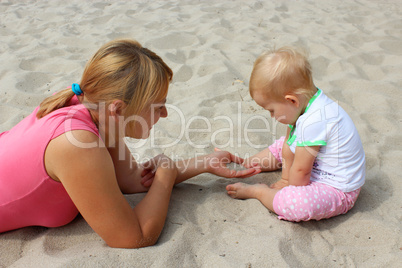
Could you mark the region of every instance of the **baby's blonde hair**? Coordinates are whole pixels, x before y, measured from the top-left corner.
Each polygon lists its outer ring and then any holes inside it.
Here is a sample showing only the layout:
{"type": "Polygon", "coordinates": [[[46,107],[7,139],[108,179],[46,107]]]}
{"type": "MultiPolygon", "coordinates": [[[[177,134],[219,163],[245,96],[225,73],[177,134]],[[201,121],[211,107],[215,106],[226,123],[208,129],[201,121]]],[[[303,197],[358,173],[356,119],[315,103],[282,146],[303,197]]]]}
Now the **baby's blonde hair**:
{"type": "Polygon", "coordinates": [[[260,55],[255,62],[253,70],[250,79],[250,86],[249,86],[251,97],[256,90],[263,90],[264,94],[276,100],[282,100],[285,95],[290,93],[304,95],[308,100],[314,95],[315,87],[313,82],[311,66],[307,58],[306,54],[295,48],[291,47],[283,47],[276,50],[266,52],[260,55]]]}
{"type": "MultiPolygon", "coordinates": [[[[133,40],[124,39],[122,40],[115,40],[103,45],[86,65],[80,84],[81,89],[84,93],[83,97],[79,95],[79,99],[84,102],[97,104],[101,102],[108,104],[117,99],[122,100],[127,104],[126,115],[137,115],[143,110],[145,106],[151,102],[163,100],[167,96],[169,82],[172,80],[173,72],[163,61],[160,57],[153,52],[141,46],[137,41],[133,40]]],[[[40,104],[40,108],[36,115],[39,119],[57,109],[65,106],[75,94],[69,88],[47,98],[40,104]]],[[[127,126],[131,132],[134,127],[134,123],[127,126]]]]}

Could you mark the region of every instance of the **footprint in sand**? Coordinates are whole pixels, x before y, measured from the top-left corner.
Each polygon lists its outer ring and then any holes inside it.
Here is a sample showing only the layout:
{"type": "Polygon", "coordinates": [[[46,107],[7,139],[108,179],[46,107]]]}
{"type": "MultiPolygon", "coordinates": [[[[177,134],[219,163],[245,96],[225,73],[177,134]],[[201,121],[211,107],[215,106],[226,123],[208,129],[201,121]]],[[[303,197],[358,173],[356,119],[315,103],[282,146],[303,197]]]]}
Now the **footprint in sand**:
{"type": "Polygon", "coordinates": [[[387,41],[384,41],[379,44],[380,47],[385,50],[388,54],[394,53],[398,55],[401,55],[402,53],[402,42],[398,40],[391,40],[387,41]]]}
{"type": "Polygon", "coordinates": [[[174,82],[185,82],[191,79],[193,75],[193,72],[191,68],[187,65],[182,65],[179,70],[175,72],[174,76],[173,77],[174,82]]]}
{"type": "Polygon", "coordinates": [[[177,33],[171,33],[167,35],[150,41],[149,43],[153,45],[151,46],[158,49],[174,49],[191,46],[196,45],[198,40],[196,36],[185,32],[181,33],[175,32],[177,33]]]}
{"type": "Polygon", "coordinates": [[[169,53],[168,53],[164,56],[168,59],[173,62],[180,64],[184,64],[186,60],[186,58],[185,54],[181,51],[178,50],[176,53],[177,54],[169,53]]]}
{"type": "Polygon", "coordinates": [[[39,72],[31,72],[26,74],[22,80],[16,83],[15,88],[22,91],[27,91],[28,89],[31,91],[39,91],[43,90],[43,86],[50,83],[52,81],[53,77],[45,73],[39,72]]]}

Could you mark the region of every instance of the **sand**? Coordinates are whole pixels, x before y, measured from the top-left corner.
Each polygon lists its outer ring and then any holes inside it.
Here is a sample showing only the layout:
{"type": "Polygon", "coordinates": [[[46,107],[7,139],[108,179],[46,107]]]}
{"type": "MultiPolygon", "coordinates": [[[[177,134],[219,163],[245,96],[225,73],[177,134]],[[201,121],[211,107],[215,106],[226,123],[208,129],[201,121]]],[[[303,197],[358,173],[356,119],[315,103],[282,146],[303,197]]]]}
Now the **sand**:
{"type": "MultiPolygon", "coordinates": [[[[264,50],[285,45],[301,46],[309,50],[316,85],[343,107],[354,121],[361,136],[367,159],[367,180],[355,207],[347,214],[327,220],[296,223],[281,221],[255,200],[232,200],[224,191],[225,185],[242,179],[224,179],[205,173],[175,187],[165,227],[156,245],[138,250],[109,248],[80,216],[67,226],[56,228],[31,227],[0,234],[0,267],[398,267],[401,262],[401,172],[402,111],[400,102],[402,82],[402,4],[399,0],[319,1],[124,1],[57,1],[0,1],[0,132],[8,130],[37,106],[44,97],[79,81],[85,63],[102,44],[116,38],[134,38],[160,55],[175,72],[168,96],[170,116],[157,124],[151,137],[147,142],[128,140],[129,147],[140,161],[162,152],[175,159],[186,158],[211,152],[215,146],[243,156],[255,153],[271,143],[274,138],[284,134],[285,128],[270,119],[269,114],[253,102],[248,92],[248,82],[254,60],[264,50]]],[[[262,174],[243,180],[248,183],[272,183],[280,177],[280,172],[262,174]]],[[[128,202],[134,207],[144,195],[127,195],[128,202]]]]}

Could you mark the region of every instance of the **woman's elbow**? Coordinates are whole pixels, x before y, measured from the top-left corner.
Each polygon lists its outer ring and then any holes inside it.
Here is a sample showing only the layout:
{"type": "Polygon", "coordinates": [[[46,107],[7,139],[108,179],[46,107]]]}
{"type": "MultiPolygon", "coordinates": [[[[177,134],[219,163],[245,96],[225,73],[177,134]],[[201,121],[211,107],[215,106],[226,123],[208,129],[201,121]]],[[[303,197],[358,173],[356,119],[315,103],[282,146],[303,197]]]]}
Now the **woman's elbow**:
{"type": "Polygon", "coordinates": [[[128,238],[120,240],[109,241],[105,241],[108,246],[112,248],[120,248],[133,249],[146,247],[155,245],[158,239],[158,237],[151,237],[147,238],[145,237],[141,237],[143,238],[138,238],[130,239],[128,238]]]}

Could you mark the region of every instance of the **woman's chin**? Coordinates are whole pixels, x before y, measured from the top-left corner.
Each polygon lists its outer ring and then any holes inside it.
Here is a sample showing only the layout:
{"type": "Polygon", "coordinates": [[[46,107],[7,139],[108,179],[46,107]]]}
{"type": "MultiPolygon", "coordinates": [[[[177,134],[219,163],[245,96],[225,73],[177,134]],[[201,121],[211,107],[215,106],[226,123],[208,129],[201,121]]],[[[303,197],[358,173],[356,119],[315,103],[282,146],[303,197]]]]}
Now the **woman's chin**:
{"type": "Polygon", "coordinates": [[[138,133],[137,135],[137,133],[132,136],[130,136],[131,138],[138,139],[148,139],[150,135],[150,131],[149,131],[145,133],[138,133]]]}

